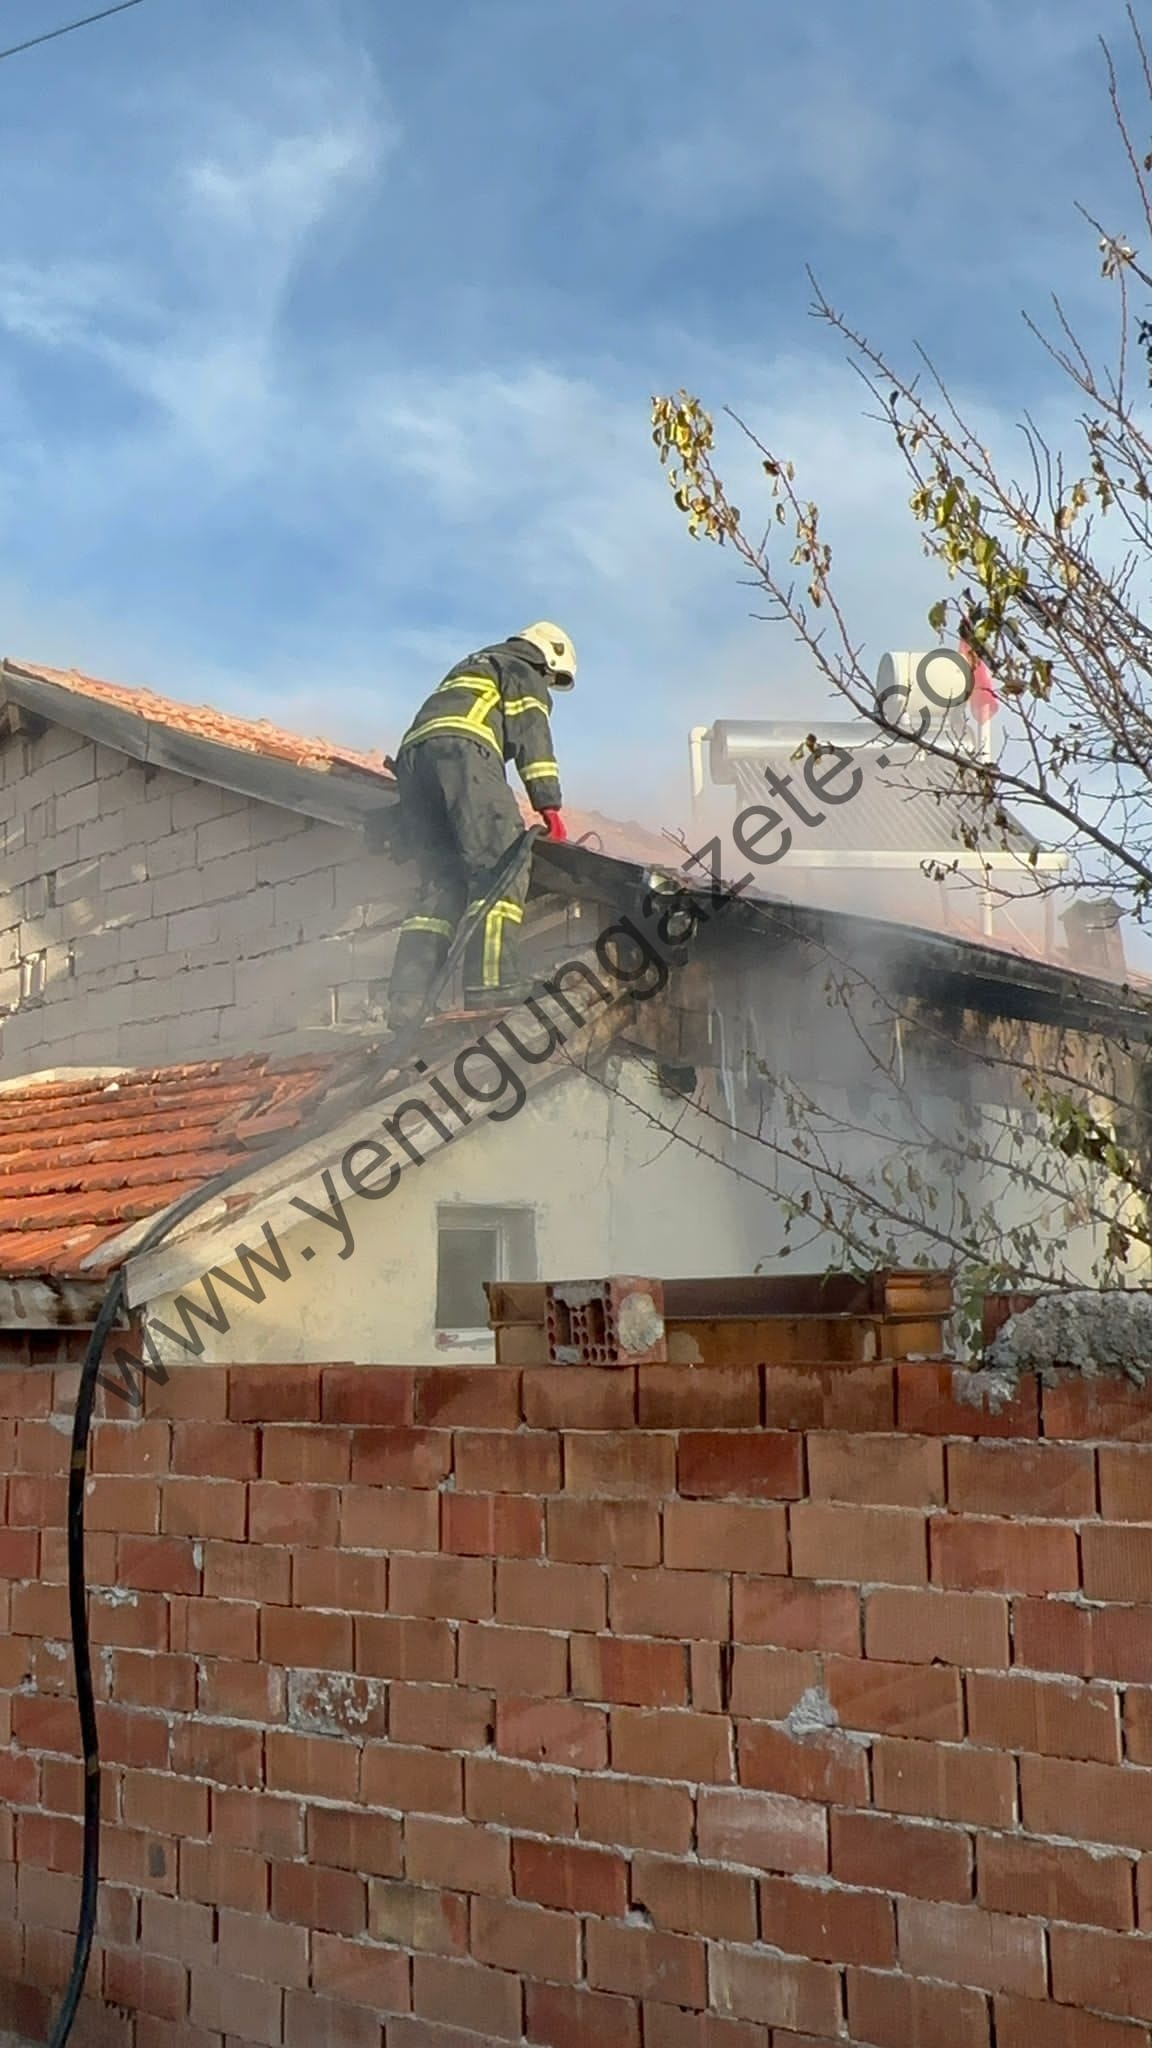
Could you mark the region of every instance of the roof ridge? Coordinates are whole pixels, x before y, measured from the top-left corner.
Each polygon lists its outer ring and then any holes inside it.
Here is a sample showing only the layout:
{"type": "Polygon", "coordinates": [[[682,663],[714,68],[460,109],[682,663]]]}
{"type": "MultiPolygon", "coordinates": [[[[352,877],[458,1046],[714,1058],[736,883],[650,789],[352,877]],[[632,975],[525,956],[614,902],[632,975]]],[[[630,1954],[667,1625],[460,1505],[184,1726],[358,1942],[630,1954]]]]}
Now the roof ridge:
{"type": "Polygon", "coordinates": [[[391,786],[393,777],[382,749],[364,750],[344,746],[321,735],[301,735],[263,715],[256,717],[221,711],[212,705],[176,698],[145,686],[132,687],[91,676],[75,668],[60,669],[7,656],[2,666],[21,676],[194,736],[238,751],[269,755],[320,772],[343,768],[371,774],[391,786]]]}

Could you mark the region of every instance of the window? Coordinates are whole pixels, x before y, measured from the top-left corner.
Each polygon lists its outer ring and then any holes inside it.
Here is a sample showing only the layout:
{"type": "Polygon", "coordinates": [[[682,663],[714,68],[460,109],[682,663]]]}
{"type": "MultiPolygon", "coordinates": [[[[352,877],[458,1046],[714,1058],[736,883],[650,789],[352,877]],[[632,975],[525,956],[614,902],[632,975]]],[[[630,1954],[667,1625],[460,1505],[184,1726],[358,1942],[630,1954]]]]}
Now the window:
{"type": "Polygon", "coordinates": [[[534,1213],[529,1209],[460,1205],[438,1209],[436,1326],[439,1330],[488,1332],[488,1307],[484,1284],[496,1280],[530,1280],[536,1277],[534,1213]]]}

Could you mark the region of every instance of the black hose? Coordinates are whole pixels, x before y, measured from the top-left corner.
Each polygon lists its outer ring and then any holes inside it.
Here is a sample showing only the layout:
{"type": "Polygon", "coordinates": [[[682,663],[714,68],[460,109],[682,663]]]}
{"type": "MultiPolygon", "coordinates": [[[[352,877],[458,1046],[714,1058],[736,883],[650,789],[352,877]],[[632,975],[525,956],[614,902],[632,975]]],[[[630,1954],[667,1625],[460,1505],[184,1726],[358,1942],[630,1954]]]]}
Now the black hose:
{"type": "MultiPolygon", "coordinates": [[[[107,1337],[125,1301],[126,1278],[122,1267],[114,1276],[102,1301],[81,1368],[73,1425],[67,1508],[67,1555],[71,1642],[81,1734],[84,1777],[82,1875],[80,1908],[71,1974],[48,2048],[63,2048],[70,2035],[85,1984],[96,1920],[100,1854],[101,1782],[98,1734],[92,1681],[85,1559],[85,1503],[90,1435],[99,1370],[107,1337]]],[[[137,1248],[137,1254],[151,1250],[192,1211],[251,1168],[252,1161],[243,1161],[183,1198],[147,1232],[137,1248]]]]}
{"type": "Polygon", "coordinates": [[[117,1273],[102,1302],[82,1367],[73,1424],[67,1511],[67,1545],[71,1633],[84,1766],[84,1844],[81,1899],[75,1957],[66,1993],[49,2048],[62,2048],[71,2031],[84,1984],[95,1925],[99,1876],[101,1777],[87,1618],[87,1592],[84,1569],[84,1508],[90,1432],[98,1368],[109,1331],[122,1305],[125,1285],[123,1270],[117,1273]]]}
{"type": "MultiPolygon", "coordinates": [[[[123,1267],[114,1276],[101,1304],[81,1369],[74,1416],[68,1490],[67,1549],[71,1647],[81,1733],[84,1774],[83,1848],[80,1909],[71,1972],[48,2048],[66,2048],[85,1986],[96,1922],[100,1867],[101,1773],[88,1624],[85,1549],[85,1502],[90,1434],[99,1370],[107,1337],[125,1302],[126,1282],[123,1267]]],[[[429,1013],[457,965],[474,930],[528,857],[540,827],[532,827],[520,835],[498,868],[488,891],[461,923],[440,973],[428,992],[420,1019],[381,1048],[391,1068],[403,1065],[413,1050],[429,1013]]],[[[184,1218],[253,1170],[253,1161],[245,1158],[184,1197],[157,1219],[135,1248],[135,1258],[155,1249],[184,1218]]],[[[261,1166],[299,1145],[301,1134],[294,1131],[260,1161],[261,1166]]],[[[339,1108],[340,1121],[351,1112],[346,1101],[339,1108]]]]}

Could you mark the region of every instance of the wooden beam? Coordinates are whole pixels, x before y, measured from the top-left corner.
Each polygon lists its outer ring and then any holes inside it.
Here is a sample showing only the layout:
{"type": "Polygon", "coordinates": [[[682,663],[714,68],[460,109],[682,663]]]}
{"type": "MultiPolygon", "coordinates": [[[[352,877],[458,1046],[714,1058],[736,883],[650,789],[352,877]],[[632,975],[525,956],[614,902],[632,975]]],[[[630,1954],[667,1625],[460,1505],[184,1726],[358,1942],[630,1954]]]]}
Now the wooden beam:
{"type": "MultiPolygon", "coordinates": [[[[946,1316],[952,1308],[951,1283],[947,1274],[912,1270],[881,1271],[861,1281],[846,1273],[663,1279],[666,1318],[670,1322],[761,1322],[775,1317],[830,1320],[839,1317],[918,1321],[946,1316]]],[[[543,1326],[545,1315],[545,1283],[488,1283],[491,1322],[494,1327],[543,1326]]]]}
{"type": "MultiPolygon", "coordinates": [[[[667,1314],[667,1290],[675,1283],[666,1283],[666,1339],[669,1364],[704,1370],[731,1364],[776,1366],[819,1365],[847,1366],[913,1357],[943,1357],[944,1329],[941,1319],[892,1318],[863,1314],[786,1316],[782,1315],[679,1318],[667,1314]]],[[[496,1364],[509,1366],[537,1366],[549,1363],[544,1323],[497,1324],[495,1332],[496,1364]]]]}
{"type": "MultiPolygon", "coordinates": [[[[94,1326],[109,1285],[107,1281],[56,1281],[31,1278],[0,1279],[0,1329],[27,1330],[90,1329],[94,1326]]],[[[127,1328],[127,1318],[121,1318],[115,1327],[127,1328]]]]}

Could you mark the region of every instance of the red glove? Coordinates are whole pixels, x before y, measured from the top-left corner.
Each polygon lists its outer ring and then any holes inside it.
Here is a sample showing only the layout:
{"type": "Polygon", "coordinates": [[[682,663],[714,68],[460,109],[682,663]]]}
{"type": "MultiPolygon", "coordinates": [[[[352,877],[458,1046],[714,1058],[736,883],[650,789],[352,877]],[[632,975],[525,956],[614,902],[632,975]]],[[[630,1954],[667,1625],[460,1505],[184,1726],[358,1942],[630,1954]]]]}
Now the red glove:
{"type": "Polygon", "coordinates": [[[565,842],[569,839],[562,812],[558,810],[543,810],[541,814],[547,828],[546,837],[550,840],[556,842],[565,842]]]}

